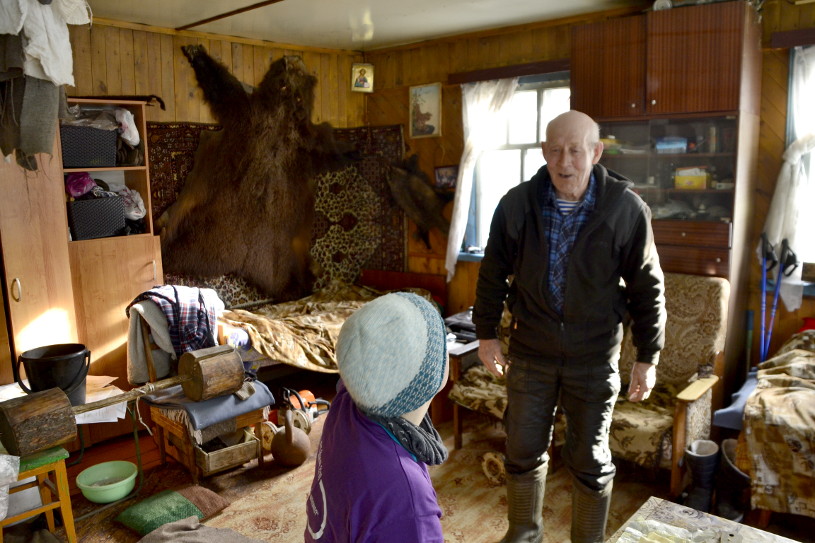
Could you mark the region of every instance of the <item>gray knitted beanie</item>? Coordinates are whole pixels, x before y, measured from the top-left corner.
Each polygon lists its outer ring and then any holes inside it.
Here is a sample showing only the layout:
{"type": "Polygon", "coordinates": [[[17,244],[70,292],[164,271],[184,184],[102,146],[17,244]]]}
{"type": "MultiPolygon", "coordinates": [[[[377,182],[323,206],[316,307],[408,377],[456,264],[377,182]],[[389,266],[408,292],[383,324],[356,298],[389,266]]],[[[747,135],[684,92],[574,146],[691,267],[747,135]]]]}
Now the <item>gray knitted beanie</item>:
{"type": "Polygon", "coordinates": [[[447,362],[446,332],[443,320],[434,305],[418,295],[405,292],[385,294],[367,303],[346,320],[340,332],[336,351],[340,375],[355,404],[365,413],[386,417],[397,417],[415,410],[434,397],[442,386],[447,362]]]}

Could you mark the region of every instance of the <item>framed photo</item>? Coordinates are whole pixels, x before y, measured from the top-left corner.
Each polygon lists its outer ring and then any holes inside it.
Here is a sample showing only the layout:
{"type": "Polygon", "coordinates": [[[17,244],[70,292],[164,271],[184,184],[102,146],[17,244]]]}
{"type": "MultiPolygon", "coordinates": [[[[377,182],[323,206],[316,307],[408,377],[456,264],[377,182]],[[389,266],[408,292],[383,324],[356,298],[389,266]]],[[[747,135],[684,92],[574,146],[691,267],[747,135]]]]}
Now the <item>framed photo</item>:
{"type": "Polygon", "coordinates": [[[456,185],[458,173],[458,165],[451,165],[449,166],[441,166],[435,168],[435,187],[442,189],[454,189],[456,185]]]}
{"type": "Polygon", "coordinates": [[[364,92],[369,93],[373,92],[374,86],[374,67],[372,64],[362,63],[354,63],[352,66],[351,90],[355,92],[364,92]]]}
{"type": "Polygon", "coordinates": [[[433,137],[441,136],[441,83],[410,87],[409,92],[409,134],[410,138],[433,137]]]}

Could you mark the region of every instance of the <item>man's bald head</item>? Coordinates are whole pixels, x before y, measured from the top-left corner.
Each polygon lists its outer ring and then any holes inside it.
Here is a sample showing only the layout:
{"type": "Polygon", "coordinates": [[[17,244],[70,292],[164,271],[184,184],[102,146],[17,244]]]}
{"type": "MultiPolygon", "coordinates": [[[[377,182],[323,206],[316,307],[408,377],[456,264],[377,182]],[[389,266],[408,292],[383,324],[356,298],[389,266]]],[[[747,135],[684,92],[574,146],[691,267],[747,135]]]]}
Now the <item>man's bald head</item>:
{"type": "Polygon", "coordinates": [[[602,154],[603,146],[599,139],[599,126],[591,117],[579,111],[571,110],[556,117],[547,124],[546,141],[542,143],[543,154],[558,197],[570,201],[579,201],[583,196],[588,186],[593,165],[598,163],[602,154]]]}
{"type": "Polygon", "coordinates": [[[573,133],[585,133],[586,143],[592,146],[598,142],[600,138],[600,132],[599,125],[589,116],[577,110],[571,110],[557,116],[548,123],[546,130],[546,140],[550,141],[557,138],[557,136],[565,132],[573,133]]]}

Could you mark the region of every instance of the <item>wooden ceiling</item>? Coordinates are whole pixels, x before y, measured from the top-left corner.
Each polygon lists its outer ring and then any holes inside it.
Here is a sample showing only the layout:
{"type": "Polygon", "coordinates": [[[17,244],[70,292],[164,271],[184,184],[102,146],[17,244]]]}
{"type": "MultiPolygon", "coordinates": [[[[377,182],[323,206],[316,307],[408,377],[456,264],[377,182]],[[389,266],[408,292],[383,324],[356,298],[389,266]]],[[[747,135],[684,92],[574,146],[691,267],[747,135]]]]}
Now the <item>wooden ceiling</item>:
{"type": "Polygon", "coordinates": [[[95,18],[127,22],[180,30],[192,30],[216,34],[320,48],[364,51],[488,29],[542,21],[623,7],[648,5],[639,0],[478,0],[268,0],[206,0],[88,0],[95,18]]]}

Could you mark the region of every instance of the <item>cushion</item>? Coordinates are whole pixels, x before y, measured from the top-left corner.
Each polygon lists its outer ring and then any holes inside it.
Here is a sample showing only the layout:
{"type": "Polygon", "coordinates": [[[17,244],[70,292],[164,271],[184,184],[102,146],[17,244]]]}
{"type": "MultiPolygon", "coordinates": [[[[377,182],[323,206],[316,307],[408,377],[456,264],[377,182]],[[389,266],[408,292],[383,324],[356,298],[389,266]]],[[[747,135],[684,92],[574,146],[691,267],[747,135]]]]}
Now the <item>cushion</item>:
{"type": "Polygon", "coordinates": [[[614,456],[628,460],[637,464],[653,468],[660,466],[670,468],[673,419],[673,391],[657,385],[647,400],[635,403],[627,400],[625,390],[622,391],[615,406],[609,437],[609,445],[614,456]]]}
{"type": "Polygon", "coordinates": [[[448,395],[449,399],[468,409],[490,415],[502,421],[507,402],[506,385],[505,379],[496,379],[482,364],[478,363],[466,371],[453,385],[448,395]]]}
{"type": "Polygon", "coordinates": [[[216,514],[225,508],[230,503],[217,494],[206,488],[196,485],[177,490],[165,490],[151,496],[134,505],[127,508],[114,519],[142,535],[146,535],[164,524],[194,516],[204,520],[216,514]]]}
{"type": "Polygon", "coordinates": [[[141,539],[138,543],[164,543],[171,541],[178,543],[262,543],[262,540],[247,537],[229,528],[215,528],[200,524],[198,517],[192,516],[184,519],[163,525],[141,539]]]}

